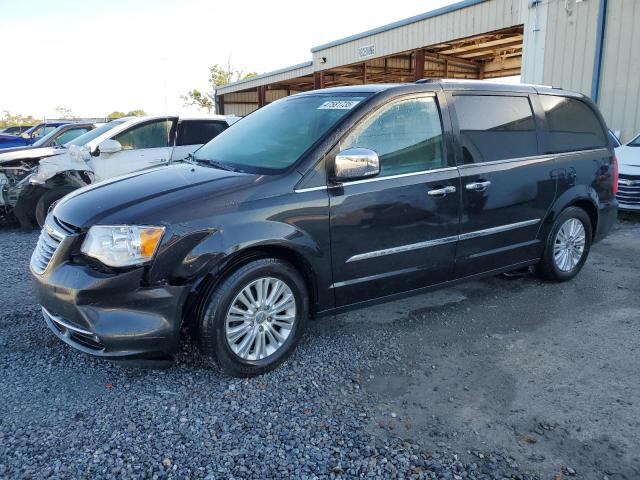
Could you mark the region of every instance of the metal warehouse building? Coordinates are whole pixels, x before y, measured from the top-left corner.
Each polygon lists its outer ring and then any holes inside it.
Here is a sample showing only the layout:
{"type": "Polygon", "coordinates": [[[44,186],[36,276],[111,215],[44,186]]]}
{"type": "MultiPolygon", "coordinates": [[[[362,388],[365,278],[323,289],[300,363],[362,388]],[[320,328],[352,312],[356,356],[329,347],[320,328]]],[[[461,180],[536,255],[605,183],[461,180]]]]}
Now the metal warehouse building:
{"type": "Polygon", "coordinates": [[[312,48],[312,60],[220,87],[216,90],[216,109],[218,113],[244,115],[274,100],[299,92],[332,86],[390,82],[411,82],[424,77],[483,79],[520,75],[523,83],[545,84],[581,92],[596,100],[611,129],[620,133],[623,140],[629,140],[640,128],[640,0],[465,0],[458,3],[312,48]]]}

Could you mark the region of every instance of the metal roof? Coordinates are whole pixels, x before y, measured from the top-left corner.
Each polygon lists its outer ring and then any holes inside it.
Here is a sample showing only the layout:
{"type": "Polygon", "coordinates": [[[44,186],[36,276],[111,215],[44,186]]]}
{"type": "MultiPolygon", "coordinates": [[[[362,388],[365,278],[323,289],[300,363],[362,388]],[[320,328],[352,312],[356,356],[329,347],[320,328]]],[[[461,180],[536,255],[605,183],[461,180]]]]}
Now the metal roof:
{"type": "Polygon", "coordinates": [[[486,1],[488,0],[463,0],[456,3],[401,20],[337,40],[320,45],[311,49],[312,54],[316,52],[359,39],[384,32],[407,25],[469,7],[486,1]]]}
{"type": "Polygon", "coordinates": [[[313,66],[313,61],[308,61],[299,64],[264,73],[248,78],[242,79],[216,88],[216,93],[221,94],[226,93],[226,90],[232,87],[235,91],[237,86],[247,83],[255,82],[257,80],[289,72],[295,70],[313,66]]]}

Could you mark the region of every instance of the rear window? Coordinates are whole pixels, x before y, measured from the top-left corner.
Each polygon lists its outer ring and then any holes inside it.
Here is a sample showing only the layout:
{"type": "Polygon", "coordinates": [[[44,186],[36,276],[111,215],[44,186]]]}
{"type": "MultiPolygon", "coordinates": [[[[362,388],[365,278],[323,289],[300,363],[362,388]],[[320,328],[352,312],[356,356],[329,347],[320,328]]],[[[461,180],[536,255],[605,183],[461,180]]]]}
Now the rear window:
{"type": "Polygon", "coordinates": [[[591,149],[604,147],[608,145],[607,137],[594,111],[585,103],[577,99],[550,95],[540,95],[539,97],[544,111],[549,132],[547,143],[546,153],[552,153],[591,149]]]}
{"type": "Polygon", "coordinates": [[[176,145],[180,146],[185,145],[199,145],[207,143],[216,136],[227,128],[227,124],[225,122],[217,121],[183,121],[180,125],[176,145]]]}
{"type": "Polygon", "coordinates": [[[528,97],[512,96],[503,96],[459,95],[454,97],[455,110],[459,125],[463,159],[464,164],[485,162],[532,156],[538,155],[536,128],[528,97]]]}

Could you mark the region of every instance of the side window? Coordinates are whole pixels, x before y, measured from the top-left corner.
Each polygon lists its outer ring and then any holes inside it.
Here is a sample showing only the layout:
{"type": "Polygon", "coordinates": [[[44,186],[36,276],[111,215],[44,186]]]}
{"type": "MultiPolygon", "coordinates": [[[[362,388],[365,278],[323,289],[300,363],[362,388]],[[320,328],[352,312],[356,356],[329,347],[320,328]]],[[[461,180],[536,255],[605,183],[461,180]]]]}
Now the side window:
{"type": "Polygon", "coordinates": [[[59,145],[64,145],[64,144],[89,131],[89,128],[84,127],[82,128],[70,129],[59,135],[55,142],[59,145]]]}
{"type": "Polygon", "coordinates": [[[459,95],[453,97],[460,131],[460,140],[464,164],[485,162],[538,155],[536,128],[530,103],[527,97],[514,96],[470,95],[459,95]]]}
{"type": "Polygon", "coordinates": [[[121,143],[123,150],[145,149],[152,148],[168,147],[170,132],[172,125],[172,120],[160,120],[150,122],[135,126],[130,129],[115,136],[114,139],[121,143]]]}
{"type": "Polygon", "coordinates": [[[227,123],[220,121],[183,121],[181,123],[176,146],[188,145],[194,145],[205,144],[227,128],[227,123]]]}
{"type": "Polygon", "coordinates": [[[381,176],[386,176],[423,171],[443,167],[442,130],[438,108],[434,97],[421,97],[391,102],[378,110],[355,127],[340,144],[340,150],[351,148],[365,148],[375,151],[380,158],[381,176]]]}
{"type": "Polygon", "coordinates": [[[547,95],[540,95],[539,97],[544,111],[549,132],[547,149],[547,153],[553,153],[577,150],[581,150],[604,147],[608,144],[607,138],[600,122],[591,108],[585,103],[577,99],[559,96],[547,95]]]}

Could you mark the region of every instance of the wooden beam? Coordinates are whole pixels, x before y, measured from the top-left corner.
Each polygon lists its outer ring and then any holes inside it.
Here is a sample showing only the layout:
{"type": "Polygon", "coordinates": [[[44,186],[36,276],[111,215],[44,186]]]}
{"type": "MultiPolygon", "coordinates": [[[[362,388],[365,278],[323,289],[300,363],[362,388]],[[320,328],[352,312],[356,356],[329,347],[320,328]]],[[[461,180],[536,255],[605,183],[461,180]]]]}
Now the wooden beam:
{"type": "Polygon", "coordinates": [[[258,86],[257,88],[258,108],[259,108],[263,107],[266,103],[266,89],[264,85],[262,86],[258,86]]]}
{"type": "Polygon", "coordinates": [[[455,64],[474,67],[478,69],[479,63],[474,61],[461,58],[453,56],[441,54],[436,52],[427,51],[425,56],[428,60],[441,61],[449,60],[450,64],[455,64]]]}
{"type": "Polygon", "coordinates": [[[314,89],[320,89],[324,88],[324,71],[320,71],[318,72],[314,72],[314,89]]]}
{"type": "Polygon", "coordinates": [[[414,81],[420,80],[420,79],[424,78],[424,73],[425,53],[423,49],[418,49],[414,51],[414,60],[415,64],[414,69],[414,81]]]}
{"type": "Polygon", "coordinates": [[[362,65],[362,84],[367,84],[368,82],[367,73],[367,64],[365,61],[362,65]]]}
{"type": "Polygon", "coordinates": [[[444,63],[444,78],[449,78],[449,61],[447,58],[444,63]]]}

